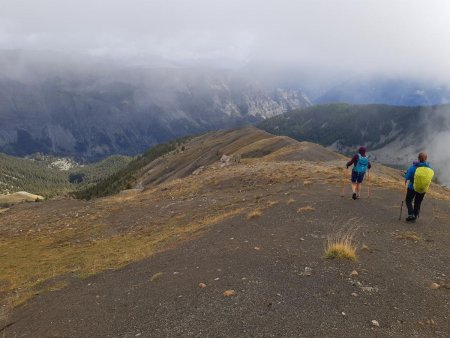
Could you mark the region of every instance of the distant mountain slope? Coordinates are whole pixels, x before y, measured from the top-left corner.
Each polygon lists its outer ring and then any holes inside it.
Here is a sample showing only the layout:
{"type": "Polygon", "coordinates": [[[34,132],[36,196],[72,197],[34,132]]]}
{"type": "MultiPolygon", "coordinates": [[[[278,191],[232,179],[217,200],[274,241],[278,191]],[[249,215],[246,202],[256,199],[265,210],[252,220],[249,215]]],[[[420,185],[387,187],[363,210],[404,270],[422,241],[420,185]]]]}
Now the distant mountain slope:
{"type": "Polygon", "coordinates": [[[236,126],[258,121],[297,108],[308,106],[310,101],[298,90],[287,90],[261,84],[236,72],[215,69],[139,68],[122,67],[93,58],[89,59],[71,56],[64,60],[64,55],[45,53],[31,56],[21,51],[2,51],[0,55],[0,151],[21,156],[39,152],[96,159],[115,153],[134,154],[140,153],[152,145],[170,140],[180,136],[236,126]]]}
{"type": "Polygon", "coordinates": [[[0,153],[0,194],[5,193],[10,193],[20,191],[25,191],[36,194],[48,196],[54,194],[56,191],[61,192],[66,192],[71,189],[67,173],[54,168],[49,167],[48,163],[26,159],[18,158],[0,153]]]}
{"type": "MultiPolygon", "coordinates": [[[[416,131],[419,133],[418,137],[423,137],[418,130],[418,122],[425,119],[425,113],[424,108],[416,107],[402,107],[382,105],[364,105],[330,104],[310,107],[306,109],[293,111],[261,122],[258,126],[271,133],[290,136],[298,140],[305,140],[318,143],[327,146],[334,145],[344,151],[347,147],[354,147],[361,144],[365,144],[373,149],[382,147],[396,138],[416,131]]],[[[425,108],[426,112],[431,112],[431,108],[425,108]]]]}
{"type": "Polygon", "coordinates": [[[438,85],[424,81],[413,80],[401,78],[378,77],[376,78],[364,78],[356,77],[342,82],[328,89],[324,93],[313,100],[315,104],[337,103],[339,102],[353,104],[380,104],[410,106],[439,105],[450,103],[450,89],[443,85],[438,85]]]}
{"type": "Polygon", "coordinates": [[[23,158],[19,158],[0,153],[0,194],[15,193],[13,192],[24,191],[48,197],[64,194],[79,188],[93,184],[106,177],[120,170],[130,162],[132,158],[124,156],[111,156],[99,162],[86,165],[76,165],[72,168],[67,170],[61,170],[54,164],[58,162],[58,159],[49,157],[23,158]]]}
{"type": "Polygon", "coordinates": [[[271,161],[297,161],[301,160],[324,161],[330,161],[340,159],[339,155],[318,145],[307,142],[299,142],[287,137],[279,137],[253,127],[212,132],[187,140],[179,140],[155,146],[132,162],[124,169],[93,186],[76,193],[76,197],[88,199],[114,194],[121,190],[134,187],[147,188],[166,182],[187,177],[196,171],[217,163],[217,169],[220,169],[219,161],[223,155],[239,158],[243,161],[252,158],[258,158],[271,161]]]}
{"type": "Polygon", "coordinates": [[[404,166],[416,159],[418,151],[428,151],[430,161],[435,165],[437,172],[443,183],[450,184],[450,154],[448,147],[450,128],[450,106],[407,107],[380,105],[363,105],[332,104],[328,105],[320,105],[294,111],[262,121],[258,126],[271,133],[279,135],[286,135],[298,140],[305,140],[318,143],[343,153],[353,152],[358,147],[362,145],[367,146],[372,158],[386,164],[404,166]]]}

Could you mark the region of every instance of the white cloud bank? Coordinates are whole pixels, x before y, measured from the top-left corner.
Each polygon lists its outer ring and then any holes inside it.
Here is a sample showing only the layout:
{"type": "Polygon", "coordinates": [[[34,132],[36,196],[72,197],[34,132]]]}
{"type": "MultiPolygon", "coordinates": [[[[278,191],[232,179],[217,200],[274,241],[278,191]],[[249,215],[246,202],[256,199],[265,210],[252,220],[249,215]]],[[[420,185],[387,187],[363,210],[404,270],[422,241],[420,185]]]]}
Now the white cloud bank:
{"type": "Polygon", "coordinates": [[[151,55],[171,60],[232,60],[238,62],[261,61],[306,64],[364,72],[368,71],[418,75],[448,79],[450,72],[450,27],[447,20],[450,15],[450,2],[446,0],[289,0],[94,0],[0,0],[0,49],[43,49],[86,52],[97,55],[105,55],[125,59],[142,58],[151,55]]]}

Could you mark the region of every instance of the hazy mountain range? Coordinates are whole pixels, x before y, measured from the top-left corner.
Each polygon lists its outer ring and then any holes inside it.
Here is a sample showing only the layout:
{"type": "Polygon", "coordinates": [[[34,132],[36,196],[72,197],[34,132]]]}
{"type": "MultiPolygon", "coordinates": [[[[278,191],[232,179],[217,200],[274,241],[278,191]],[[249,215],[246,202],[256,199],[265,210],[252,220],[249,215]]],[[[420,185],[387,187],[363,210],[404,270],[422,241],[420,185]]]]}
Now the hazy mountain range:
{"type": "Polygon", "coordinates": [[[75,58],[64,59],[62,54],[48,55],[45,51],[32,54],[13,51],[0,53],[0,151],[16,155],[23,155],[39,152],[67,155],[75,155],[92,159],[115,153],[135,154],[154,144],[183,135],[236,126],[274,116],[289,110],[310,105],[309,101],[299,90],[283,89],[262,84],[242,76],[238,72],[209,69],[199,69],[125,67],[91,58],[75,58]]]}
{"type": "MultiPolygon", "coordinates": [[[[82,55],[51,52],[10,50],[0,52],[0,152],[21,156],[38,152],[57,155],[68,155],[90,160],[99,159],[111,154],[137,154],[152,145],[185,135],[255,123],[288,111],[328,102],[366,103],[382,103],[407,106],[428,105],[450,102],[450,91],[444,87],[424,81],[381,77],[355,76],[325,72],[317,69],[306,69],[249,65],[231,69],[203,67],[199,64],[183,65],[157,60],[127,66],[108,60],[82,55]]],[[[384,117],[373,116],[374,126],[380,121],[384,126],[384,117]]],[[[396,122],[400,128],[406,128],[408,119],[396,122]]],[[[337,132],[331,124],[331,130],[327,134],[327,140],[337,132]]],[[[385,133],[379,133],[379,137],[387,137],[385,133]]]]}

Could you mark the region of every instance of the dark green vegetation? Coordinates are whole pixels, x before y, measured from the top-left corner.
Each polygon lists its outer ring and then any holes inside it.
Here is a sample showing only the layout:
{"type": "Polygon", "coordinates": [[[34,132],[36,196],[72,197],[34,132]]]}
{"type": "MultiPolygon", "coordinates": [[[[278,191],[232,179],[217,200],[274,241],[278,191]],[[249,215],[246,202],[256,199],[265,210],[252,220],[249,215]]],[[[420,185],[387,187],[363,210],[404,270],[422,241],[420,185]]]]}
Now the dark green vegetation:
{"type": "Polygon", "coordinates": [[[107,158],[99,162],[89,165],[74,168],[70,171],[69,176],[69,180],[71,183],[94,184],[109,176],[114,173],[118,172],[129,164],[132,159],[131,157],[120,155],[115,155],[107,158]]]}
{"type": "Polygon", "coordinates": [[[257,126],[271,133],[279,135],[286,135],[298,140],[303,140],[317,143],[328,146],[336,142],[345,147],[365,144],[374,149],[380,148],[392,141],[400,135],[405,135],[411,132],[416,133],[416,137],[420,139],[426,130],[419,129],[429,114],[435,112],[435,107],[410,107],[379,105],[363,105],[332,104],[314,106],[289,112],[266,120],[257,126]]]}
{"type": "Polygon", "coordinates": [[[76,191],[72,194],[77,198],[82,199],[91,199],[91,198],[107,196],[121,191],[122,190],[132,188],[142,169],[147,165],[156,159],[172,151],[183,151],[183,147],[182,144],[190,138],[187,137],[183,137],[167,143],[159,144],[151,148],[141,155],[132,160],[127,166],[98,182],[98,183],[87,188],[76,191]]]}
{"type": "Polygon", "coordinates": [[[67,192],[72,189],[71,185],[68,180],[68,173],[55,168],[50,168],[46,162],[27,159],[18,158],[0,153],[0,193],[4,193],[22,191],[26,191],[35,194],[42,195],[48,197],[67,192]]]}
{"type": "Polygon", "coordinates": [[[21,191],[25,191],[47,197],[65,194],[81,187],[95,183],[104,178],[121,169],[129,163],[132,158],[119,155],[109,157],[100,162],[82,166],[78,166],[67,171],[63,171],[51,165],[52,161],[56,158],[45,158],[27,159],[10,156],[0,153],[0,194],[21,191]]]}

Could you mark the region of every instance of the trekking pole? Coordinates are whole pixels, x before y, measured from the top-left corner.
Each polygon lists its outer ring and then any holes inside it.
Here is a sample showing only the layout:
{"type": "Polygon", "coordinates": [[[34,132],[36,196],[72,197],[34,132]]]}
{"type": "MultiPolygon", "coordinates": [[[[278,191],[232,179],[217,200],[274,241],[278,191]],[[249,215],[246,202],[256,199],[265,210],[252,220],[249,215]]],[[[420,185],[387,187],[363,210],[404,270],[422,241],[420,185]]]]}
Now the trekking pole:
{"type": "Polygon", "coordinates": [[[370,168],[368,171],[368,198],[370,198],[370,191],[371,185],[370,172],[370,168]]]}
{"type": "Polygon", "coordinates": [[[405,189],[400,193],[402,193],[402,197],[400,198],[402,198],[400,211],[399,220],[401,220],[403,206],[404,204],[404,199],[407,183],[405,180],[405,189]]]}
{"type": "Polygon", "coordinates": [[[345,181],[346,173],[344,168],[342,168],[342,175],[343,173],[342,180],[342,186],[341,197],[344,197],[345,196],[344,192],[345,194],[345,181]]]}

